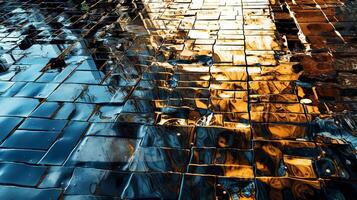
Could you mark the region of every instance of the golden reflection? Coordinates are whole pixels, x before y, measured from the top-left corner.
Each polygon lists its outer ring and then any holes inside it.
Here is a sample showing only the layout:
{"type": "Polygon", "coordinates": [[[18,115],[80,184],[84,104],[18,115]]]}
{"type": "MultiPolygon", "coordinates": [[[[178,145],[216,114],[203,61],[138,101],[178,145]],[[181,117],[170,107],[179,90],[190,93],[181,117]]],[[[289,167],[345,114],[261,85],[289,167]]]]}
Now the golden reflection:
{"type": "Polygon", "coordinates": [[[300,178],[316,178],[316,175],[313,168],[312,160],[310,159],[287,156],[284,156],[284,162],[287,167],[289,175],[290,176],[300,178]]]}
{"type": "Polygon", "coordinates": [[[266,125],[268,129],[268,130],[272,137],[273,138],[300,138],[304,136],[305,136],[306,128],[307,127],[290,125],[280,124],[268,124],[266,125]]]}
{"type": "Polygon", "coordinates": [[[249,166],[227,166],[223,169],[225,169],[225,176],[230,177],[248,178],[253,178],[254,176],[253,168],[249,166]]]}
{"type": "MultiPolygon", "coordinates": [[[[256,155],[255,166],[258,173],[282,178],[261,178],[254,173],[253,167],[240,165],[239,160],[232,155],[220,152],[215,154],[225,162],[199,166],[202,174],[213,174],[218,172],[227,177],[251,178],[255,175],[270,187],[268,191],[270,199],[284,199],[286,194],[282,191],[291,189],[294,199],[308,199],[320,186],[318,181],[305,181],[301,179],[313,179],[318,178],[314,169],[314,158],[295,156],[299,148],[313,149],[317,146],[312,142],[301,142],[311,137],[310,122],[322,112],[319,103],[319,96],[333,98],[336,92],[319,86],[303,85],[301,75],[319,79],[321,74],[330,75],[332,58],[327,52],[310,54],[309,47],[332,49],[328,44],[327,36],[336,39],[333,26],[328,23],[303,23],[296,27],[300,32],[293,37],[285,32],[281,36],[277,25],[280,18],[300,22],[309,22],[306,16],[313,16],[310,10],[298,10],[301,2],[278,2],[273,0],[269,3],[276,6],[286,5],[282,12],[270,13],[269,4],[233,10],[230,7],[239,6],[241,2],[227,1],[222,2],[210,1],[193,1],[180,9],[165,8],[163,15],[151,16],[151,27],[158,29],[154,47],[164,46],[174,52],[163,52],[166,60],[173,60],[178,63],[173,65],[162,62],[159,67],[165,80],[157,81],[160,86],[165,87],[170,91],[166,101],[155,101],[156,108],[164,108],[168,106],[177,109],[177,113],[184,108],[190,110],[191,115],[182,114],[178,118],[161,113],[157,124],[192,125],[206,127],[222,127],[236,129],[246,122],[248,129],[252,123],[254,151],[261,151],[262,155],[256,155]],[[306,49],[297,55],[290,43],[299,40],[306,49]],[[208,66],[194,60],[198,55],[205,55],[214,61],[208,66]],[[171,87],[167,80],[174,75],[178,77],[178,87],[171,87]],[[266,140],[280,140],[277,142],[258,143],[266,140]]],[[[223,148],[230,147],[229,138],[220,136],[215,139],[217,147],[223,148]]],[[[319,12],[310,19],[312,20],[324,19],[319,12]]],[[[250,131],[246,131],[245,137],[252,140],[250,131]]],[[[243,2],[248,5],[254,1],[243,2]]],[[[170,1],[164,2],[170,5],[170,1]]],[[[207,137],[213,136],[207,133],[207,137]]]]}

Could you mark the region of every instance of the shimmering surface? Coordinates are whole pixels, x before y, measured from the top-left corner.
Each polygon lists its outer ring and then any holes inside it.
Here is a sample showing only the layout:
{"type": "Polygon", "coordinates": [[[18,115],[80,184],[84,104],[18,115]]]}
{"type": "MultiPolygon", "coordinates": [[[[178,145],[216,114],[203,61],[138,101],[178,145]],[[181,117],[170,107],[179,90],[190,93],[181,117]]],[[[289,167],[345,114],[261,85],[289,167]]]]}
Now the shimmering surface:
{"type": "Polygon", "coordinates": [[[33,1],[0,1],[0,199],[63,199],[68,200],[93,199],[336,199],[341,200],[354,199],[357,193],[356,84],[357,55],[356,24],[357,6],[355,1],[283,0],[174,0],[33,1]]]}

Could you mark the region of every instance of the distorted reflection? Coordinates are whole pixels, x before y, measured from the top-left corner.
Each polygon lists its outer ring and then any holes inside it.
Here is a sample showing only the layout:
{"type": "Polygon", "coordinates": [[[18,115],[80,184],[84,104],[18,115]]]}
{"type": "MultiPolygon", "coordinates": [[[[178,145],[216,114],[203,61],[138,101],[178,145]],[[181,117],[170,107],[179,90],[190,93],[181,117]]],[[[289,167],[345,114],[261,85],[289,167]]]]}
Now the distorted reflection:
{"type": "Polygon", "coordinates": [[[250,199],[302,200],[316,199],[353,200],[357,194],[357,116],[356,112],[357,80],[357,45],[356,0],[329,1],[303,0],[77,0],[58,1],[7,0],[0,3],[0,199],[63,199],[67,200],[122,199],[190,199],[227,200],[250,199]]]}

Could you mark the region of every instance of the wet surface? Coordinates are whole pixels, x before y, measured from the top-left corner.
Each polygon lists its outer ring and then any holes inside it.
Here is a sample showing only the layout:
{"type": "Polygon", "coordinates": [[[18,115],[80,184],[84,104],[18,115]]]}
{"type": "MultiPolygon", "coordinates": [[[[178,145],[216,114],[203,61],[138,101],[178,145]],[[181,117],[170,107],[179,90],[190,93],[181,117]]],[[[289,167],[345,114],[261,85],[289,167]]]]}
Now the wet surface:
{"type": "Polygon", "coordinates": [[[354,199],[357,193],[356,84],[357,55],[356,24],[357,5],[355,1],[239,0],[190,0],[80,1],[14,1],[0,1],[0,195],[1,199],[181,199],[354,199]]]}

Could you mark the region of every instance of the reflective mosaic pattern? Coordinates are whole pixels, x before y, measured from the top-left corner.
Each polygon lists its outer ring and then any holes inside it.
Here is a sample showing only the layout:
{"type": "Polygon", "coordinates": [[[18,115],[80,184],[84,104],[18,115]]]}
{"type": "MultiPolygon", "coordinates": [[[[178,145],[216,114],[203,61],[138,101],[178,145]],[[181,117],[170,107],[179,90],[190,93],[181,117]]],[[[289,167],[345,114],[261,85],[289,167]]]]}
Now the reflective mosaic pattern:
{"type": "Polygon", "coordinates": [[[0,0],[0,199],[62,199],[69,200],[144,199],[265,199],[290,200],[312,199],[353,200],[357,194],[356,124],[357,66],[357,6],[355,1],[281,0],[121,0],[80,1],[0,0]]]}

